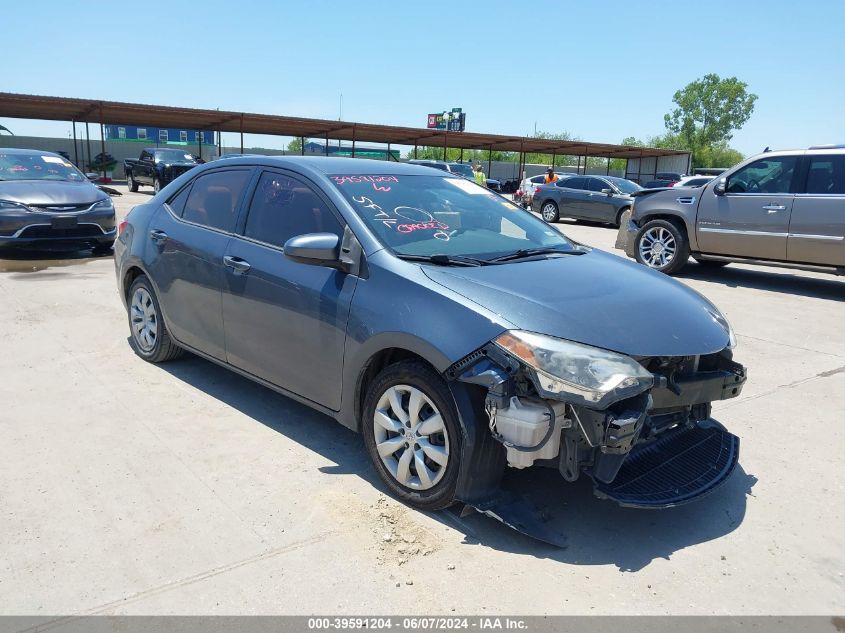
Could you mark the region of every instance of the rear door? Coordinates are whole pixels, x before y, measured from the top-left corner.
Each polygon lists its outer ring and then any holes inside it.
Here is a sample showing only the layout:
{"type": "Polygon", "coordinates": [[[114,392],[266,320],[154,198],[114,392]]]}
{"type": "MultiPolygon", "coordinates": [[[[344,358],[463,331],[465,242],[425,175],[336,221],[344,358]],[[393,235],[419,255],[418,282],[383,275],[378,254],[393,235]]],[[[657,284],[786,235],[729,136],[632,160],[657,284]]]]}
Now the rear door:
{"type": "Polygon", "coordinates": [[[226,287],[223,298],[227,361],[236,367],[333,410],[340,409],[343,360],[348,314],[358,277],[329,268],[293,262],[284,256],[283,246],[292,236],[325,231],[342,237],[345,224],[340,215],[318,188],[303,178],[282,170],[265,170],[261,175],[251,197],[248,213],[238,236],[230,242],[226,254],[229,265],[225,272],[226,287]]]}
{"type": "Polygon", "coordinates": [[[845,266],[845,154],[825,154],[807,156],[808,168],[805,188],[795,196],[787,243],[787,258],[792,262],[812,263],[833,266],[845,266]]]}
{"type": "Polygon", "coordinates": [[[160,207],[150,224],[149,242],[152,253],[148,263],[150,275],[157,285],[161,304],[170,330],[177,340],[199,351],[221,360],[225,359],[224,333],[222,320],[221,293],[223,282],[223,257],[235,226],[238,210],[252,174],[251,168],[212,171],[200,176],[160,207]]]}
{"type": "Polygon", "coordinates": [[[711,183],[702,189],[696,228],[699,250],[706,253],[776,260],[785,260],[787,239],[797,177],[799,156],[790,155],[761,158],[743,167],[726,177],[726,194],[718,196],[713,192],[715,183],[711,183]]]}
{"type": "Polygon", "coordinates": [[[142,183],[151,185],[153,182],[153,178],[154,162],[152,153],[145,150],[141,153],[138,163],[137,170],[137,180],[142,183]]]}

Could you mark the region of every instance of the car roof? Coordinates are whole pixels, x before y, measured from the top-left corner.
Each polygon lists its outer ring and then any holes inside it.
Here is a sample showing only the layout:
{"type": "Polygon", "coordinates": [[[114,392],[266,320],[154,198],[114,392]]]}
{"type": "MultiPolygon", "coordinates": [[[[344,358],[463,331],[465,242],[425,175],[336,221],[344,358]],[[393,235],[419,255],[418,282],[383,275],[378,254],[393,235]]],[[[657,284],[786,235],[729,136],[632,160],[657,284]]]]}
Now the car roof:
{"type": "MultiPolygon", "coordinates": [[[[242,165],[256,165],[268,167],[288,168],[315,175],[331,175],[335,174],[352,175],[431,175],[435,173],[442,177],[452,177],[446,172],[420,164],[380,160],[338,157],[306,156],[270,156],[254,155],[228,159],[224,162],[229,166],[242,165]]],[[[211,161],[205,165],[206,169],[221,166],[221,161],[211,161]]]]}

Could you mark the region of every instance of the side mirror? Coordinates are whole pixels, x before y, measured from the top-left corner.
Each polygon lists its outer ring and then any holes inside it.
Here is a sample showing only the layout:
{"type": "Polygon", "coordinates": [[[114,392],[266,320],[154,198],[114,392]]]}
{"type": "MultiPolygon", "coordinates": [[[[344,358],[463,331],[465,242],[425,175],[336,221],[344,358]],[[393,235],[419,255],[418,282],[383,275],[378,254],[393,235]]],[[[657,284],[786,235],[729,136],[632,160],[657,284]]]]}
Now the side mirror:
{"type": "Polygon", "coordinates": [[[340,260],[340,252],[341,244],[338,236],[331,233],[312,233],[291,237],[284,245],[284,255],[289,259],[299,263],[336,268],[345,272],[349,269],[348,264],[340,260]]]}
{"type": "Polygon", "coordinates": [[[608,195],[612,195],[613,193],[612,189],[606,188],[602,189],[601,192],[608,195]]]}
{"type": "Polygon", "coordinates": [[[726,194],[726,178],[720,178],[714,187],[714,194],[720,196],[726,194]]]}
{"type": "Polygon", "coordinates": [[[89,181],[97,181],[101,178],[101,174],[99,173],[92,172],[88,172],[84,174],[89,181]]]}

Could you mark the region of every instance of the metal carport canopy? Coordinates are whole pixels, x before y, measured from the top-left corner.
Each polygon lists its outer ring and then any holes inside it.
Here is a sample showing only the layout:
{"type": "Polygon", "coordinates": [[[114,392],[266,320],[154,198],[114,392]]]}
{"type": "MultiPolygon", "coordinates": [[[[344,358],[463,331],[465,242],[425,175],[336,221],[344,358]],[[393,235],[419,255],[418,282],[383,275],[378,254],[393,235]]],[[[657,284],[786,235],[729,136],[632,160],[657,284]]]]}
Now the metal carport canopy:
{"type": "Polygon", "coordinates": [[[686,151],[566,140],[556,140],[467,132],[451,132],[428,129],[261,114],[72,98],[30,95],[0,92],[0,117],[85,122],[104,124],[132,125],[299,137],[329,138],[339,140],[486,150],[492,149],[504,151],[628,159],[689,154],[686,151]]]}

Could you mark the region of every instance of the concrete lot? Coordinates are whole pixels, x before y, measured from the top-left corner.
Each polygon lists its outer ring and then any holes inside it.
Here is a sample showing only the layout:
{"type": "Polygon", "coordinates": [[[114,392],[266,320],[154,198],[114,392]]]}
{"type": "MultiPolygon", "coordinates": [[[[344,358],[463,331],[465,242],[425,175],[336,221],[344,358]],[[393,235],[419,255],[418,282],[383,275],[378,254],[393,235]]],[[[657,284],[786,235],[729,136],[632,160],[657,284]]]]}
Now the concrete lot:
{"type": "MultiPolygon", "coordinates": [[[[744,266],[706,272],[692,264],[679,279],[712,299],[734,324],[740,344],[736,357],[750,368],[748,385],[740,398],[715,406],[715,416],[742,439],[741,467],[725,487],[699,503],[667,511],[626,510],[593,497],[586,481],[567,486],[555,473],[520,473],[516,482],[543,499],[557,529],[569,538],[566,550],[536,543],[481,515],[421,514],[388,498],[365,456],[360,438],[329,419],[212,364],[192,357],[157,367],[143,362],[129,350],[126,316],[116,292],[112,260],[78,253],[46,260],[41,254],[0,261],[0,612],[6,614],[306,614],[310,613],[731,614],[841,614],[845,609],[845,449],[845,303],[845,281],[834,277],[744,266]]],[[[613,229],[564,222],[559,226],[573,238],[613,252],[613,229]]],[[[141,193],[116,198],[120,216],[148,195],[141,193]]],[[[625,306],[618,306],[620,328],[625,326],[625,306]]]]}

